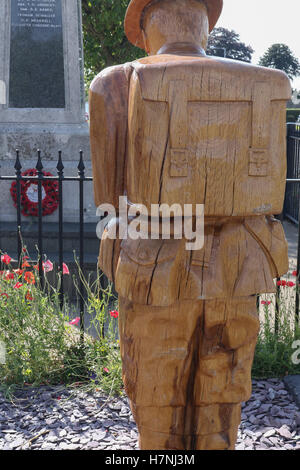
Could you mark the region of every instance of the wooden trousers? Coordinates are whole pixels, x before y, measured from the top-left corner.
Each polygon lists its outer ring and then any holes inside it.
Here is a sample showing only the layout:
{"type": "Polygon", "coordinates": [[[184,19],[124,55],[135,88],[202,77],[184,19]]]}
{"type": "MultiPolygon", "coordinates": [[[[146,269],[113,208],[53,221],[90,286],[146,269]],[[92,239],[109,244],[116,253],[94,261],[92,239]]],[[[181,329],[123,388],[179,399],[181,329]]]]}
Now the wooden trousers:
{"type": "Polygon", "coordinates": [[[249,399],[251,395],[251,370],[259,326],[255,296],[240,298],[179,302],[168,307],[156,307],[134,304],[120,297],[119,320],[120,342],[124,385],[139,432],[140,449],[152,450],[168,449],[177,450],[209,450],[234,449],[240,422],[241,403],[249,399]]]}

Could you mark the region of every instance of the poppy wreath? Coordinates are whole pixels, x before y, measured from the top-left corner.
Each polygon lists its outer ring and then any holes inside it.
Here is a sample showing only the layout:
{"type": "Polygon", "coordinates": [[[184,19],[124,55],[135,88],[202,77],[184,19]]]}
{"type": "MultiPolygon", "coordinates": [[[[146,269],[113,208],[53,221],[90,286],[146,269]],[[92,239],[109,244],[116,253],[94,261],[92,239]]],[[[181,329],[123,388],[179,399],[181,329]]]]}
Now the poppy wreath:
{"type": "MultiPolygon", "coordinates": [[[[36,181],[23,179],[20,182],[21,213],[25,216],[38,216],[38,185],[36,181]]],[[[48,180],[46,179],[42,181],[42,215],[44,216],[52,214],[57,209],[59,202],[59,191],[58,182],[54,180],[48,180]]],[[[10,191],[15,207],[17,207],[17,183],[13,182],[11,186],[10,191]]],[[[38,173],[36,169],[28,169],[22,173],[22,177],[31,176],[38,176],[38,173]]],[[[48,176],[54,176],[49,172],[42,171],[44,178],[48,176]]]]}

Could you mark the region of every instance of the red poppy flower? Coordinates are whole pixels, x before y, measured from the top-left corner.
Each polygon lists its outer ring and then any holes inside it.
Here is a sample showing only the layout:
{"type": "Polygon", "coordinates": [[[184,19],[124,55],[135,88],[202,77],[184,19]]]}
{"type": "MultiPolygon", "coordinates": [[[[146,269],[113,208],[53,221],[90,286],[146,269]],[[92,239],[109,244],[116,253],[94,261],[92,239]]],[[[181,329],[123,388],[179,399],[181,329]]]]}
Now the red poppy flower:
{"type": "Polygon", "coordinates": [[[9,271],[7,271],[5,275],[5,279],[8,280],[14,279],[14,273],[9,271]]]}
{"type": "Polygon", "coordinates": [[[292,272],[292,275],[296,277],[298,276],[297,271],[296,270],[292,272]]]}
{"type": "Polygon", "coordinates": [[[68,266],[64,263],[63,264],[63,275],[68,275],[70,274],[68,266]]]}
{"type": "Polygon", "coordinates": [[[22,268],[30,267],[30,264],[25,260],[26,261],[22,264],[22,268]]]}
{"type": "Polygon", "coordinates": [[[24,285],[22,283],[18,282],[17,282],[14,287],[14,289],[18,289],[22,287],[24,285]]]}
{"type": "Polygon", "coordinates": [[[27,283],[30,284],[35,284],[35,278],[33,274],[34,273],[32,273],[28,271],[25,274],[24,278],[27,283]]]}
{"type": "Polygon", "coordinates": [[[290,281],[288,283],[287,281],[287,286],[290,287],[294,287],[296,284],[294,282],[290,281]]]}
{"type": "Polygon", "coordinates": [[[8,294],[6,293],[2,293],[0,296],[3,297],[9,298],[8,294]]]}
{"type": "Polygon", "coordinates": [[[261,301],[261,304],[264,305],[270,305],[271,303],[271,301],[261,301]]]}
{"type": "Polygon", "coordinates": [[[32,298],[30,291],[27,291],[26,296],[25,295],[26,300],[31,301],[33,300],[33,296],[32,298]]]}
{"type": "Polygon", "coordinates": [[[14,272],[16,274],[19,276],[22,276],[23,272],[23,270],[21,269],[15,269],[14,272]]]}
{"type": "Polygon", "coordinates": [[[8,255],[6,254],[1,256],[1,260],[4,264],[9,265],[10,263],[12,258],[8,255]]]}
{"type": "Polygon", "coordinates": [[[45,261],[47,262],[43,262],[43,268],[45,272],[49,272],[53,271],[53,263],[49,260],[45,261]]]}
{"type": "Polygon", "coordinates": [[[110,312],[111,317],[116,318],[118,318],[119,314],[119,312],[115,310],[114,310],[110,312]]]}
{"type": "Polygon", "coordinates": [[[80,321],[80,317],[77,317],[68,323],[71,325],[78,325],[78,324],[80,321]]]}
{"type": "Polygon", "coordinates": [[[287,281],[283,280],[279,280],[281,281],[277,281],[277,286],[284,286],[284,288],[287,284],[287,281]]]}

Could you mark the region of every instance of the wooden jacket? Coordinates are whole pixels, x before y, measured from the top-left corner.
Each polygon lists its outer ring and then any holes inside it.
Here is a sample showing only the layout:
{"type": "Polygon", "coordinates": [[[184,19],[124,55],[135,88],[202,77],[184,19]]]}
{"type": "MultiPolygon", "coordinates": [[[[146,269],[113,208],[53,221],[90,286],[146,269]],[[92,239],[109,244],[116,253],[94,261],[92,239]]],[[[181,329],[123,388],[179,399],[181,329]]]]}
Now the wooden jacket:
{"type": "Polygon", "coordinates": [[[169,304],[178,299],[189,298],[207,298],[245,295],[274,291],[273,278],[288,270],[287,247],[282,228],[270,215],[282,212],[286,172],[285,145],[285,108],[291,92],[289,81],[284,73],[235,61],[204,57],[180,57],[169,55],[158,55],[103,70],[93,81],[90,92],[90,127],[95,199],[96,204],[109,203],[118,209],[119,196],[126,194],[130,202],[143,204],[150,208],[151,204],[204,204],[207,218],[215,217],[217,221],[206,223],[205,245],[201,253],[187,253],[182,250],[183,242],[176,240],[125,240],[120,254],[120,241],[112,242],[105,233],[101,244],[100,265],[109,278],[115,281],[118,293],[138,302],[156,305],[169,304]],[[144,252],[141,260],[138,255],[140,249],[144,252]],[[182,276],[175,275],[180,266],[182,276]],[[157,282],[158,288],[151,287],[157,282]]]}

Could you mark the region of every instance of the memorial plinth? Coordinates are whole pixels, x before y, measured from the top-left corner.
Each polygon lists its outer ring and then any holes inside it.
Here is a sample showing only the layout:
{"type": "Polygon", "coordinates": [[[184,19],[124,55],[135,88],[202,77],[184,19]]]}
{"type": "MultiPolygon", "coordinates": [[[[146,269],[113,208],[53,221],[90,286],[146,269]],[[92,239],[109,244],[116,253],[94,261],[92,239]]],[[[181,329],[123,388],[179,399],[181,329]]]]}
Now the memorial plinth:
{"type": "MultiPolygon", "coordinates": [[[[1,0],[0,6],[0,162],[2,175],[11,174],[14,166],[16,147],[20,150],[21,162],[24,170],[35,167],[37,159],[37,149],[41,150],[44,169],[56,174],[58,151],[62,151],[66,175],[76,175],[80,149],[84,151],[87,174],[90,175],[89,137],[88,126],[85,117],[81,15],[81,0],[1,0]]],[[[64,198],[65,220],[74,222],[78,214],[77,186],[66,184],[64,198]]],[[[10,183],[1,182],[1,197],[0,220],[13,221],[16,213],[9,192],[10,183]]],[[[85,199],[87,219],[90,212],[92,219],[96,211],[91,196],[85,199]]],[[[57,214],[45,217],[49,221],[57,220],[57,214]]],[[[87,194],[91,194],[91,189],[87,189],[87,194]]]]}

